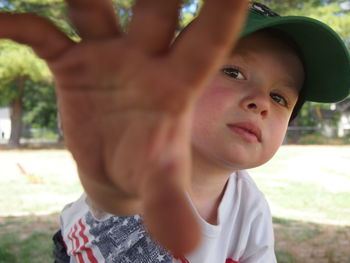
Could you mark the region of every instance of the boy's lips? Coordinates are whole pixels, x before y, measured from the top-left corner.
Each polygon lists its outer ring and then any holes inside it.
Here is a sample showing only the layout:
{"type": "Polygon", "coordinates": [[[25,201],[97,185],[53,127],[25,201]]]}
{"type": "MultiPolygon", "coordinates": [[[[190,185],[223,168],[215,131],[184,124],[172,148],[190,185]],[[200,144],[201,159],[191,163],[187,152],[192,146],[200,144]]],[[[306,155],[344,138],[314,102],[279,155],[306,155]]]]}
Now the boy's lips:
{"type": "Polygon", "coordinates": [[[262,137],[260,128],[253,123],[251,122],[241,122],[237,123],[232,123],[226,125],[231,129],[229,130],[231,130],[240,135],[246,140],[250,142],[261,142],[262,137]]]}

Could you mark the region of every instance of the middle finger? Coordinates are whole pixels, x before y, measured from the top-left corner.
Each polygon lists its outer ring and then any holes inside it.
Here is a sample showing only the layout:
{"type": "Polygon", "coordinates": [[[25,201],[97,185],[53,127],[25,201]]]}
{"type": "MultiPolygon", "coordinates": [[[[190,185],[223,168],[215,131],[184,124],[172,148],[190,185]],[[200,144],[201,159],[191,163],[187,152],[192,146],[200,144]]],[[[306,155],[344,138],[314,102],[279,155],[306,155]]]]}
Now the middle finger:
{"type": "Polygon", "coordinates": [[[77,29],[79,33],[83,39],[88,39],[109,38],[118,35],[121,31],[118,24],[118,20],[113,8],[112,2],[109,0],[66,0],[68,6],[68,10],[73,23],[77,29]]]}
{"type": "Polygon", "coordinates": [[[132,43],[140,47],[147,52],[162,52],[167,49],[174,35],[174,32],[178,24],[179,8],[182,0],[137,0],[133,10],[133,17],[128,32],[128,36],[132,43]]]}

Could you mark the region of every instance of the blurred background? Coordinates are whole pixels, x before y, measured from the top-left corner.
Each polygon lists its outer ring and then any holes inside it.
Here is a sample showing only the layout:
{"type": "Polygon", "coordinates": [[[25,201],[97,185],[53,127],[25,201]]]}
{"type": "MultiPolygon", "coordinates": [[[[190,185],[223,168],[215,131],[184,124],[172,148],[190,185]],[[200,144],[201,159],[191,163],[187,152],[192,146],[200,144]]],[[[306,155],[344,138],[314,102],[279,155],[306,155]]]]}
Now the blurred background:
{"type": "MultiPolygon", "coordinates": [[[[77,175],[75,164],[64,146],[64,139],[60,131],[53,78],[45,63],[34,55],[30,48],[7,40],[0,40],[0,263],[51,262],[51,236],[59,227],[59,212],[64,205],[77,199],[82,191],[77,175]]],[[[291,123],[282,148],[271,162],[250,172],[266,196],[271,206],[276,234],[276,251],[279,262],[350,263],[350,97],[341,102],[332,104],[306,103],[298,117],[291,123]]],[[[350,1],[338,0],[267,0],[259,2],[267,5],[280,14],[306,15],[325,22],[341,35],[346,44],[350,48],[350,1]]],[[[72,38],[79,41],[79,37],[72,26],[67,22],[64,2],[60,0],[0,0],[0,10],[11,12],[33,12],[48,18],[72,38]]],[[[200,7],[202,1],[186,0],[183,5],[179,30],[194,18],[200,7]]],[[[132,0],[112,1],[119,7],[118,11],[122,25],[127,26],[131,13],[132,0]]]]}

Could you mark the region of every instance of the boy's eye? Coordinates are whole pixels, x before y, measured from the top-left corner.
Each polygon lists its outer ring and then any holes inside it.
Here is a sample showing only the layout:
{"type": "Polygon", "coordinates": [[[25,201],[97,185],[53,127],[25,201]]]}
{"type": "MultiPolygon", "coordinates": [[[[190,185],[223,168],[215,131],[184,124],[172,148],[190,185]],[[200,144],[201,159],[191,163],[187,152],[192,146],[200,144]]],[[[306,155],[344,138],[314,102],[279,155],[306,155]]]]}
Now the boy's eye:
{"type": "Polygon", "coordinates": [[[245,78],[245,77],[238,69],[230,67],[226,67],[228,68],[224,68],[223,67],[222,72],[230,77],[235,79],[244,80],[245,78]]]}
{"type": "Polygon", "coordinates": [[[283,106],[288,106],[288,102],[287,101],[284,97],[280,95],[275,93],[271,93],[270,95],[272,99],[283,106]]]}

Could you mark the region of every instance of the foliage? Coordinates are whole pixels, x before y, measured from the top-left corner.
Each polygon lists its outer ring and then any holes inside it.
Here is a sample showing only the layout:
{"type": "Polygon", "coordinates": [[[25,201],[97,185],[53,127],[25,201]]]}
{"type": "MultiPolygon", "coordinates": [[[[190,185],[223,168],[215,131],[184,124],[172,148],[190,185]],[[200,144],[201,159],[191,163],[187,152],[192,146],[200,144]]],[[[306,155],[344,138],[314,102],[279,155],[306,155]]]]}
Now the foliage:
{"type": "Polygon", "coordinates": [[[52,76],[46,64],[43,60],[37,58],[30,48],[23,45],[16,44],[10,41],[6,40],[0,40],[0,92],[2,95],[0,98],[0,103],[3,104],[7,103],[13,99],[17,96],[16,90],[14,82],[17,78],[21,76],[26,77],[30,79],[35,82],[51,82],[52,76]]]}
{"type": "Polygon", "coordinates": [[[344,145],[349,143],[349,140],[345,138],[328,138],[324,136],[317,134],[307,134],[309,135],[305,135],[300,138],[299,144],[304,145],[344,145]]]}
{"type": "Polygon", "coordinates": [[[341,36],[350,48],[350,22],[349,9],[343,8],[339,1],[332,1],[335,2],[327,5],[323,4],[319,4],[317,5],[313,4],[313,0],[309,2],[305,2],[300,8],[295,8],[281,9],[281,6],[279,6],[280,14],[287,15],[294,15],[307,16],[321,21],[327,24],[341,36]]]}
{"type": "Polygon", "coordinates": [[[29,125],[33,128],[42,128],[44,127],[51,130],[57,130],[57,105],[55,95],[54,87],[52,83],[40,83],[28,80],[26,82],[26,94],[27,98],[24,102],[24,110],[25,114],[23,119],[24,123],[29,125]]]}
{"type": "MultiPolygon", "coordinates": [[[[25,113],[25,122],[34,124],[35,127],[49,127],[53,129],[56,125],[52,124],[56,121],[56,110],[55,95],[52,89],[52,77],[44,62],[37,58],[29,48],[2,40],[0,44],[0,92],[2,96],[0,98],[0,105],[8,105],[11,100],[17,96],[17,90],[15,79],[19,76],[26,76],[28,79],[24,99],[25,113]]],[[[289,0],[285,1],[275,0],[260,0],[260,2],[265,4],[283,15],[303,15],[312,17],[320,20],[330,25],[335,31],[339,33],[350,47],[350,16],[347,15],[349,11],[344,4],[344,0],[289,0]]],[[[12,12],[34,12],[49,19],[67,33],[74,39],[79,40],[78,34],[67,18],[66,5],[65,1],[61,0],[2,0],[0,10],[12,12]]],[[[180,27],[182,28],[190,22],[197,14],[202,4],[202,0],[185,0],[183,4],[181,15],[180,27]]],[[[112,0],[121,23],[125,27],[129,23],[132,12],[132,7],[134,0],[112,0]]],[[[316,126],[319,120],[315,116],[315,107],[320,107],[311,103],[303,107],[300,117],[300,126],[316,126]]]]}
{"type": "Polygon", "coordinates": [[[30,48],[23,45],[16,44],[12,42],[5,40],[0,40],[0,77],[1,81],[8,81],[12,79],[14,75],[19,76],[27,76],[34,81],[38,81],[44,79],[48,80],[52,77],[44,61],[37,58],[30,48]]]}
{"type": "MultiPolygon", "coordinates": [[[[266,5],[281,15],[295,15],[306,16],[317,19],[325,23],[335,30],[344,40],[350,48],[350,2],[343,0],[289,0],[285,1],[277,0],[260,0],[256,1],[266,5]]],[[[196,14],[201,6],[202,0],[192,0],[186,5],[185,5],[182,24],[187,24],[196,14]]]]}
{"type": "Polygon", "coordinates": [[[76,33],[74,29],[69,22],[67,18],[67,14],[64,1],[60,0],[3,0],[0,10],[4,11],[13,12],[28,12],[35,13],[40,16],[46,17],[48,19],[72,37],[76,37],[76,33]]]}

